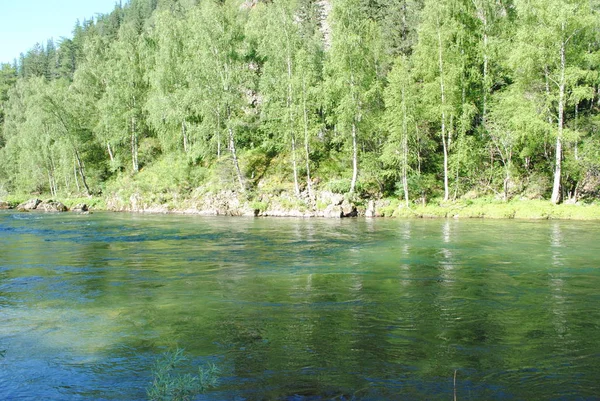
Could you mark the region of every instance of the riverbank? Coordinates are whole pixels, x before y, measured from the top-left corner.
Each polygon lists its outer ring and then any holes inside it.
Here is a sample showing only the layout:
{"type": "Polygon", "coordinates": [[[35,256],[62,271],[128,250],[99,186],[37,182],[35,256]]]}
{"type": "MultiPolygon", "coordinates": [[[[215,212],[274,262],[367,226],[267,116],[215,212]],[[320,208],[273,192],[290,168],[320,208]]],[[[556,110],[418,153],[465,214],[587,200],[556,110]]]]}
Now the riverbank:
{"type": "MultiPolygon", "coordinates": [[[[194,194],[188,197],[182,197],[175,194],[144,195],[137,193],[127,196],[116,193],[106,197],[58,199],[71,210],[78,205],[86,204],[91,211],[105,211],[168,214],[181,214],[215,216],[222,215],[231,216],[327,218],[339,218],[350,213],[355,206],[359,217],[426,218],[474,218],[497,219],[537,219],[600,220],[600,203],[585,203],[552,205],[548,200],[537,200],[517,199],[505,202],[491,198],[463,199],[450,202],[432,201],[425,205],[413,203],[409,208],[401,201],[395,198],[373,199],[363,199],[346,195],[323,191],[314,194],[312,198],[303,193],[300,197],[287,193],[258,195],[231,191],[223,191],[215,193],[210,192],[194,194]]],[[[13,208],[32,197],[24,195],[12,195],[0,198],[0,208],[13,208]]],[[[51,197],[39,195],[39,199],[48,199],[51,197]]]]}

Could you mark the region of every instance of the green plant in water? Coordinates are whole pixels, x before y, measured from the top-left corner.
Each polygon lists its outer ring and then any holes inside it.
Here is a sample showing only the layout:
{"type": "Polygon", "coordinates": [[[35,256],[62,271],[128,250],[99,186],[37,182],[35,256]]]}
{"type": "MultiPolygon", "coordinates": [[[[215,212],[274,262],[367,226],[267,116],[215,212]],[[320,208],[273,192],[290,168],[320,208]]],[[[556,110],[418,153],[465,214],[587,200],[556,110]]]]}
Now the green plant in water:
{"type": "Polygon", "coordinates": [[[199,366],[198,375],[189,374],[182,374],[177,371],[177,367],[189,360],[182,349],[179,348],[174,351],[165,353],[155,361],[152,370],[153,381],[147,390],[147,395],[150,401],[187,401],[192,399],[197,395],[217,386],[219,370],[215,365],[210,364],[205,368],[199,366]]]}

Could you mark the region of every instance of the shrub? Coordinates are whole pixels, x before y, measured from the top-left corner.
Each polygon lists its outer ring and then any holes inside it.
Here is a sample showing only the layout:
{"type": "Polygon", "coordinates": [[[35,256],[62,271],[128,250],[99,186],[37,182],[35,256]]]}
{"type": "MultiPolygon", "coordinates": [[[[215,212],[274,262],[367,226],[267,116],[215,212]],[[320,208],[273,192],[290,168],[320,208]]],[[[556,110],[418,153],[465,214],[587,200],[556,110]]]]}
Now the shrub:
{"type": "Polygon", "coordinates": [[[259,210],[260,212],[264,212],[266,211],[268,207],[268,203],[263,201],[253,201],[250,206],[252,210],[259,210]]]}

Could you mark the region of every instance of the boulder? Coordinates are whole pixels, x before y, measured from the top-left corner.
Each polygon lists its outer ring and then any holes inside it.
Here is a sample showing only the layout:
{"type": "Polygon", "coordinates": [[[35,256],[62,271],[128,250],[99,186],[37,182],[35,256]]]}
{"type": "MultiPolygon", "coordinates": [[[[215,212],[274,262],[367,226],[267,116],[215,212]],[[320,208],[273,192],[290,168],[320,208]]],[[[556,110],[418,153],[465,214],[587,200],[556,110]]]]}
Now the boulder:
{"type": "Polygon", "coordinates": [[[10,205],[6,202],[4,201],[0,201],[0,210],[10,209],[10,205]]]}
{"type": "Polygon", "coordinates": [[[369,218],[375,217],[376,215],[375,203],[373,200],[369,200],[366,212],[365,211],[365,216],[369,218]]]}
{"type": "Polygon", "coordinates": [[[71,211],[76,212],[80,212],[84,213],[89,211],[89,206],[88,208],[87,204],[76,204],[71,210],[71,211]]]}
{"type": "Polygon", "coordinates": [[[39,210],[47,212],[66,212],[69,210],[68,209],[65,205],[60,202],[51,200],[47,200],[49,201],[42,202],[37,206],[36,210],[39,210]]]}
{"type": "Polygon", "coordinates": [[[39,199],[31,199],[27,201],[18,205],[16,209],[21,212],[35,210],[39,205],[39,204],[43,202],[39,199]]]}
{"type": "Polygon", "coordinates": [[[354,217],[358,217],[358,211],[356,206],[352,205],[351,208],[352,209],[348,212],[345,212],[343,208],[341,210],[340,217],[343,218],[354,217]]]}

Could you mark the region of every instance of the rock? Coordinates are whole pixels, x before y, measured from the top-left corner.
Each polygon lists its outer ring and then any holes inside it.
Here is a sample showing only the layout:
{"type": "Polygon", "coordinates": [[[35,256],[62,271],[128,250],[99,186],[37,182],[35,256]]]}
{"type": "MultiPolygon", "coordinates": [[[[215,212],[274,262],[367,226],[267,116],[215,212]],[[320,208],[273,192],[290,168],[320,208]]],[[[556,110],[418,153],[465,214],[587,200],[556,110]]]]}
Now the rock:
{"type": "Polygon", "coordinates": [[[60,202],[56,201],[48,200],[49,201],[42,202],[37,206],[36,210],[41,210],[45,212],[66,212],[69,210],[68,209],[65,205],[60,202]]]}
{"type": "Polygon", "coordinates": [[[10,205],[6,202],[2,201],[0,201],[0,210],[3,210],[10,209],[10,205]]]}
{"type": "Polygon", "coordinates": [[[342,210],[340,216],[342,218],[354,217],[358,217],[358,212],[357,207],[353,205],[350,212],[346,213],[345,213],[343,209],[342,210]]]}
{"type": "Polygon", "coordinates": [[[89,210],[87,204],[76,204],[71,210],[74,212],[88,212],[89,210]]]}
{"type": "Polygon", "coordinates": [[[16,209],[21,212],[35,210],[42,201],[39,199],[31,199],[27,201],[18,205],[16,209]]]}
{"type": "Polygon", "coordinates": [[[326,207],[326,208],[323,212],[319,214],[319,216],[329,218],[339,218],[340,216],[340,210],[339,206],[336,206],[331,204],[326,207]]]}
{"type": "Polygon", "coordinates": [[[131,211],[136,212],[140,211],[140,209],[139,205],[141,202],[141,197],[139,194],[135,193],[130,196],[129,200],[131,207],[131,211]]]}
{"type": "Polygon", "coordinates": [[[365,216],[371,218],[376,216],[375,207],[375,202],[372,200],[371,199],[368,203],[367,209],[365,213],[365,216]]]}

